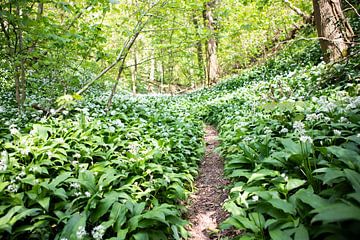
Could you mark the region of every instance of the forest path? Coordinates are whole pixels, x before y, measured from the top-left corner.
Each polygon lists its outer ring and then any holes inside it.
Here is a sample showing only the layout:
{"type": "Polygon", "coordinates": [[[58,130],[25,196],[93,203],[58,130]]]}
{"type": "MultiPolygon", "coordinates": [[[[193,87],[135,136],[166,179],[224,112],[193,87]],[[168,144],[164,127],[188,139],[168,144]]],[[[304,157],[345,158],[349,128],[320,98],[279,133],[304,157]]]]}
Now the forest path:
{"type": "Polygon", "coordinates": [[[199,174],[195,182],[196,191],[190,198],[190,206],[188,206],[188,218],[190,222],[189,228],[190,236],[190,240],[199,240],[220,239],[220,233],[218,230],[218,224],[224,220],[228,215],[222,208],[223,203],[227,197],[227,192],[224,188],[229,182],[223,178],[223,161],[219,154],[215,153],[214,150],[219,144],[217,139],[218,133],[212,126],[206,126],[205,131],[206,150],[205,155],[200,165],[199,174]]]}

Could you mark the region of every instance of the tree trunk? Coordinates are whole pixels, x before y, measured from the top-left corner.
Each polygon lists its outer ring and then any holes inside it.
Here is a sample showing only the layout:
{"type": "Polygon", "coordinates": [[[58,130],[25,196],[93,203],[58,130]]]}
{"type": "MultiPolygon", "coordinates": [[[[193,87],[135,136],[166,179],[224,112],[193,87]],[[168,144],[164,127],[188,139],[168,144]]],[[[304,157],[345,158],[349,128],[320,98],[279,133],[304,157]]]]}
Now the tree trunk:
{"type": "Polygon", "coordinates": [[[217,43],[215,37],[215,24],[213,16],[213,9],[216,3],[216,1],[210,1],[205,4],[205,10],[204,17],[205,23],[210,33],[210,36],[207,42],[207,66],[208,80],[208,84],[210,85],[217,82],[219,73],[219,69],[217,57],[217,43]]]}
{"type": "Polygon", "coordinates": [[[134,60],[134,66],[132,70],[131,68],[132,80],[132,94],[135,95],[136,95],[137,91],[136,87],[137,73],[138,68],[136,49],[134,49],[134,56],[133,54],[134,60]]]}
{"type": "Polygon", "coordinates": [[[206,67],[204,63],[203,50],[203,46],[199,32],[200,30],[200,26],[196,15],[194,13],[192,17],[196,33],[197,40],[196,45],[197,56],[198,68],[198,74],[199,78],[203,83],[206,77],[206,67]]]}
{"type": "Polygon", "coordinates": [[[348,51],[354,36],[354,33],[350,25],[346,19],[342,11],[341,7],[340,0],[313,0],[315,22],[318,34],[320,41],[321,48],[323,52],[324,56],[324,60],[327,62],[335,61],[347,56],[348,55],[348,51]]]}

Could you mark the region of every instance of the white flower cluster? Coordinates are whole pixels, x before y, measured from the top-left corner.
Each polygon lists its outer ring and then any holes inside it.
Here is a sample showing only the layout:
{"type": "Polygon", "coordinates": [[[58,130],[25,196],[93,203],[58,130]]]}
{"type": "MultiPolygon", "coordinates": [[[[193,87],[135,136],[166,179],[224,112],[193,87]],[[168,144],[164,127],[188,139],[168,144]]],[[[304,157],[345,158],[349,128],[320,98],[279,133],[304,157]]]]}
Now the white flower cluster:
{"type": "Polygon", "coordinates": [[[253,137],[251,136],[245,136],[242,140],[245,142],[249,142],[253,140],[253,137]]]}
{"type": "Polygon", "coordinates": [[[341,131],[340,131],[336,129],[334,131],[333,129],[334,135],[339,136],[341,136],[341,131]]]}
{"type": "Polygon", "coordinates": [[[290,131],[286,128],[284,127],[280,130],[280,134],[285,134],[289,132],[290,131]]]}
{"type": "Polygon", "coordinates": [[[360,108],[360,96],[356,96],[358,97],[351,98],[349,101],[349,103],[346,107],[346,110],[357,109],[359,106],[360,108]]]}
{"type": "Polygon", "coordinates": [[[252,198],[252,200],[256,202],[257,201],[259,200],[259,196],[255,195],[253,195],[252,198]]]}
{"type": "Polygon", "coordinates": [[[313,113],[311,114],[307,114],[306,116],[306,120],[309,121],[317,121],[325,117],[324,116],[322,113],[316,114],[317,113],[313,113]]]}
{"type": "Polygon", "coordinates": [[[282,176],[287,183],[288,180],[288,175],[287,177],[286,173],[282,173],[281,176],[281,178],[282,176]]]}
{"type": "Polygon", "coordinates": [[[265,127],[264,130],[264,134],[269,135],[271,135],[272,131],[269,127],[265,127]]]}
{"type": "Polygon", "coordinates": [[[125,126],[123,122],[122,124],[122,121],[118,119],[117,119],[112,122],[112,123],[117,126],[121,128],[123,128],[125,126]]]}
{"type": "Polygon", "coordinates": [[[137,153],[139,150],[139,145],[135,143],[131,143],[129,146],[129,152],[133,154],[133,155],[137,154],[137,153]]]}
{"type": "Polygon", "coordinates": [[[8,163],[8,155],[6,151],[4,151],[1,153],[0,164],[0,171],[5,171],[7,169],[8,163]]]}
{"type": "Polygon", "coordinates": [[[9,186],[8,184],[7,190],[12,193],[16,193],[18,191],[18,187],[14,184],[10,184],[9,186]]]}
{"type": "Polygon", "coordinates": [[[300,137],[300,141],[304,143],[307,142],[312,143],[313,141],[311,137],[309,136],[303,135],[301,136],[300,137]]]}
{"type": "Polygon", "coordinates": [[[80,189],[81,188],[80,184],[76,182],[72,182],[70,185],[70,187],[76,189],[80,189]]]}
{"type": "Polygon", "coordinates": [[[9,128],[10,132],[12,135],[16,135],[19,134],[19,131],[16,127],[16,125],[11,125],[9,128]]]}
{"type": "Polygon", "coordinates": [[[100,240],[102,239],[104,234],[105,234],[106,229],[101,225],[97,225],[99,226],[94,227],[92,231],[91,230],[92,235],[95,240],[100,240]]]}
{"type": "Polygon", "coordinates": [[[313,98],[313,101],[316,101],[320,106],[319,112],[320,111],[328,112],[332,112],[336,109],[337,105],[335,103],[328,101],[328,100],[326,96],[321,96],[319,99],[315,98],[313,98]]]}
{"type": "Polygon", "coordinates": [[[87,234],[86,230],[84,226],[80,226],[77,231],[76,233],[77,239],[81,239],[85,237],[87,234]]]}
{"type": "Polygon", "coordinates": [[[349,120],[345,117],[341,117],[339,121],[342,123],[349,123],[349,120]]]}
{"type": "Polygon", "coordinates": [[[305,133],[305,127],[304,123],[303,123],[299,121],[295,121],[293,124],[293,129],[294,127],[295,132],[297,132],[302,135],[305,133]]]}

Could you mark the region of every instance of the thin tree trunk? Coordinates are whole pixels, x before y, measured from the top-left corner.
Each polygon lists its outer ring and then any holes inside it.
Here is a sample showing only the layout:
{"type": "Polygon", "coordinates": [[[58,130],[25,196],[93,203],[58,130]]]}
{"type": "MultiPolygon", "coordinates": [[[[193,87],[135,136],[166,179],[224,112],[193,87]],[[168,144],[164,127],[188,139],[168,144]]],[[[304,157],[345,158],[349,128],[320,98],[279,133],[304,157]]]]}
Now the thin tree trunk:
{"type": "Polygon", "coordinates": [[[208,81],[208,85],[210,85],[217,82],[219,73],[219,69],[217,55],[217,43],[215,37],[215,24],[213,16],[213,8],[215,7],[216,1],[216,0],[215,1],[211,1],[206,3],[205,6],[205,10],[204,17],[206,25],[210,33],[210,37],[207,42],[207,65],[208,81]]]}
{"type": "Polygon", "coordinates": [[[196,48],[198,65],[198,73],[199,79],[203,82],[206,78],[206,67],[204,63],[203,50],[203,45],[201,39],[201,37],[198,31],[200,30],[200,26],[197,18],[195,14],[192,17],[194,26],[195,28],[197,40],[196,44],[196,48]]]}
{"type": "Polygon", "coordinates": [[[164,81],[165,75],[164,64],[162,60],[160,63],[160,93],[163,93],[164,89],[164,81]]]}
{"type": "Polygon", "coordinates": [[[151,62],[150,69],[149,80],[150,82],[154,82],[155,80],[155,70],[156,66],[155,55],[155,49],[152,49],[151,56],[151,62]]]}
{"type": "Polygon", "coordinates": [[[321,48],[323,52],[324,56],[324,60],[327,62],[335,61],[347,56],[352,41],[354,36],[354,33],[350,25],[346,19],[342,11],[341,6],[340,0],[313,0],[315,22],[318,34],[320,41],[321,48]]]}
{"type": "Polygon", "coordinates": [[[138,68],[137,66],[138,62],[137,64],[137,58],[136,49],[134,49],[134,55],[133,53],[134,59],[134,65],[131,71],[132,77],[132,91],[133,95],[136,95],[137,91],[136,87],[137,73],[138,68]]]}

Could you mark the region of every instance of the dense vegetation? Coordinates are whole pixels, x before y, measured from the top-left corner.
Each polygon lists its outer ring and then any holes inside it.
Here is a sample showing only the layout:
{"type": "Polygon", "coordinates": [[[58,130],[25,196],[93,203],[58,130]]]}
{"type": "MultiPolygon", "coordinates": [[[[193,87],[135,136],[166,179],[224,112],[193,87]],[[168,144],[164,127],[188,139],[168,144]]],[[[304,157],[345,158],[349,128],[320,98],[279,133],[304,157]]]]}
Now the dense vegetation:
{"type": "MultiPolygon", "coordinates": [[[[204,123],[215,125],[219,131],[220,146],[218,150],[225,161],[225,177],[230,178],[229,196],[223,206],[231,215],[221,224],[221,228],[242,230],[237,239],[305,240],[310,239],[358,239],[360,234],[360,60],[358,39],[354,39],[347,57],[335,62],[325,63],[313,26],[284,4],[289,1],[270,0],[222,1],[217,7],[205,5],[210,1],[189,1],[184,6],[182,1],[52,1],[11,1],[0,2],[0,58],[0,239],[46,239],[67,240],[90,239],[129,239],[133,240],[188,239],[185,203],[193,190],[199,162],[204,153],[203,130],[204,123]],[[172,84],[181,89],[206,85],[206,45],[214,38],[220,46],[217,53],[221,76],[233,75],[215,86],[177,96],[155,95],[133,95],[139,92],[173,92],[172,84]],[[115,65],[103,79],[96,77],[116,59],[115,65]],[[215,26],[208,27],[209,21],[205,16],[212,12],[215,26]]],[[[360,31],[356,1],[347,1],[347,14],[355,33],[360,31]]],[[[303,13],[310,14],[313,5],[308,1],[294,1],[303,13]]]]}
{"type": "Polygon", "coordinates": [[[262,65],[249,70],[213,88],[192,94],[189,98],[199,103],[198,110],[207,122],[217,125],[220,131],[221,146],[219,150],[225,159],[225,173],[233,182],[228,200],[223,207],[232,214],[223,224],[223,228],[233,227],[246,231],[239,239],[353,239],[359,238],[360,210],[359,188],[360,170],[360,124],[359,69],[360,59],[358,55],[347,62],[327,65],[320,61],[319,47],[315,44],[304,43],[288,47],[281,54],[262,65]]]}

